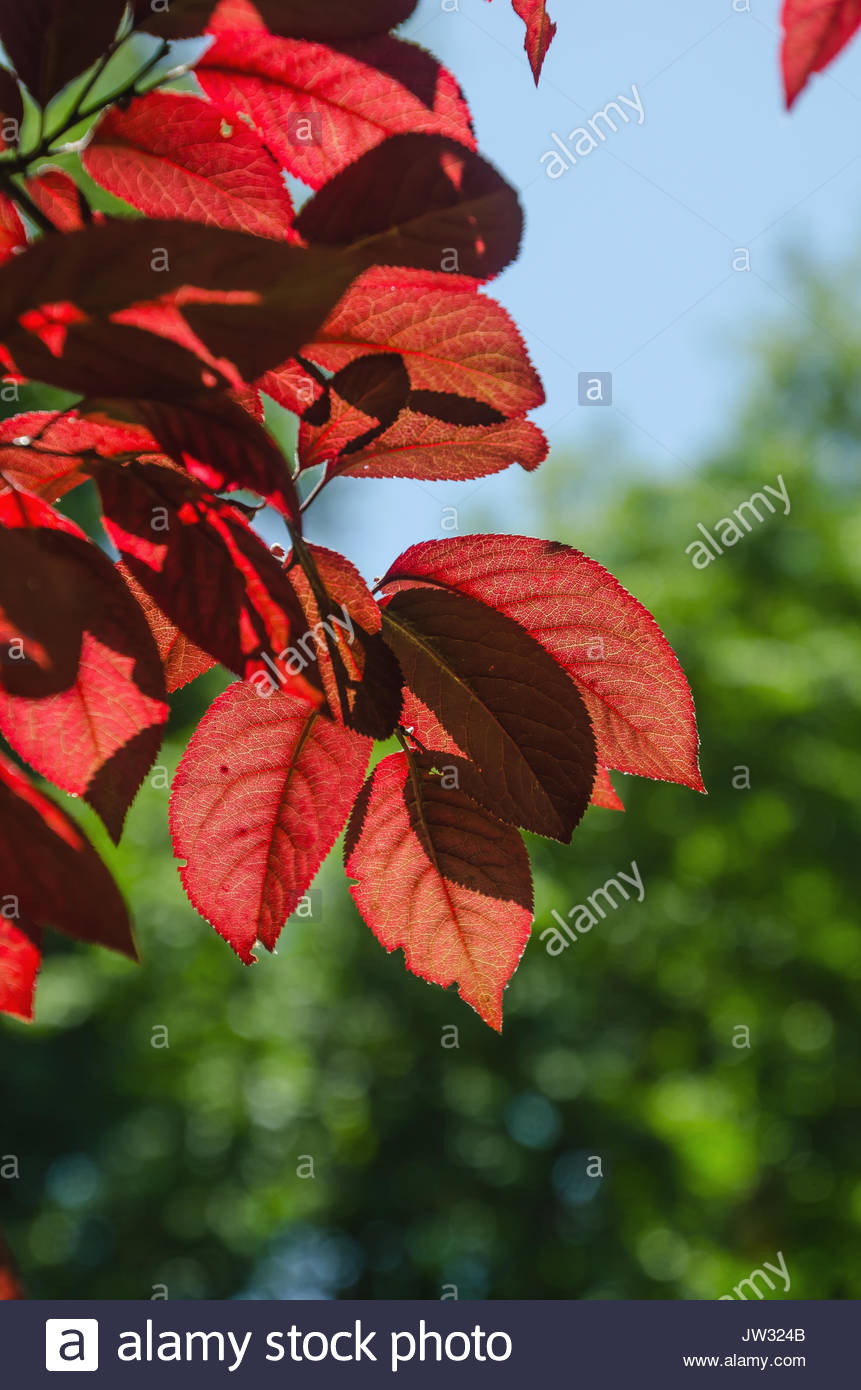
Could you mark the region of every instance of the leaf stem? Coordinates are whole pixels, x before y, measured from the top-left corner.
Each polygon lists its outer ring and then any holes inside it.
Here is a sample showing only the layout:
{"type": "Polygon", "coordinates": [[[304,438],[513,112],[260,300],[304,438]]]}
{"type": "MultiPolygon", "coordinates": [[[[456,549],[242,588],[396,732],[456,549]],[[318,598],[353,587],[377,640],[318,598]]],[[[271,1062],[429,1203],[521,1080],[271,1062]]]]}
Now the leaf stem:
{"type": "Polygon", "coordinates": [[[300,506],[300,512],[304,513],[326,485],[329,480],[325,472],[317,482],[300,506]]]}
{"type": "Polygon", "coordinates": [[[308,581],[318,609],[320,623],[322,624],[328,653],[335,676],[342,716],[345,725],[349,725],[350,712],[347,691],[348,676],[339,650],[330,632],[329,625],[325,620],[331,601],[320,576],[315,562],[302,536],[298,526],[286,519],[287,526],[293,546],[294,554],[308,581]]]}

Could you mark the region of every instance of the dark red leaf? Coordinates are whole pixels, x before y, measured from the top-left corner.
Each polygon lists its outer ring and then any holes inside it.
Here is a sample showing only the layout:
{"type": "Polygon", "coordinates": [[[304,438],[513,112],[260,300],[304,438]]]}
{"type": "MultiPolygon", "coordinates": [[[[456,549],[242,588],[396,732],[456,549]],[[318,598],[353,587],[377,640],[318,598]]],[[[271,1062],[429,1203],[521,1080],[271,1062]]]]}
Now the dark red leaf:
{"type": "Polygon", "coordinates": [[[7,760],[0,756],[0,879],[4,893],[18,902],[22,921],[50,927],[87,942],[103,945],[137,960],[137,955],[125,906],[115,883],[82,831],[60,808],[34,788],[24,775],[7,760]]]}
{"type": "Polygon", "coordinates": [[[68,551],[70,543],[66,536],[19,528],[2,530],[0,538],[0,693],[39,699],[71,688],[78,673],[86,617],[79,592],[70,586],[78,540],[72,541],[73,559],[71,574],[68,551]]]}
{"type": "Polygon", "coordinates": [[[275,160],[244,122],[228,123],[213,106],[193,96],[154,92],[134,100],[127,109],[109,108],[81,157],[86,170],[99,185],[151,218],[172,217],[245,231],[260,236],[285,239],[292,223],[292,204],[275,160]]]}
{"type": "Polygon", "coordinates": [[[387,951],[403,947],[407,969],[444,988],[457,981],[460,995],[494,1029],[502,1031],[502,992],[516,968],[529,937],[532,918],[532,888],[528,857],[518,832],[496,820],[460,791],[444,789],[443,783],[399,754],[385,758],[377,767],[357,803],[346,834],[345,863],[347,874],[357,881],[350,889],[361,913],[387,951]]]}
{"type": "Polygon", "coordinates": [[[595,741],[586,708],[573,682],[539,643],[511,618],[460,592],[414,587],[393,594],[383,609],[383,634],[399,659],[407,690],[402,721],[428,749],[462,754],[472,762],[463,766],[459,780],[460,788],[502,819],[567,843],[588,804],[596,774],[595,741]],[[435,717],[428,721],[423,706],[430,709],[435,717]]]}
{"type": "Polygon", "coordinates": [[[253,962],[256,941],[272,951],[286,919],[295,909],[341,829],[360,788],[371,751],[372,742],[327,719],[306,702],[278,691],[264,699],[248,684],[234,684],[216,700],[195,732],[174,779],[171,803],[171,826],[175,855],[187,861],[180,874],[190,899],[246,964],[253,962]]]}
{"type": "Polygon", "coordinates": [[[88,0],[85,16],[66,0],[0,0],[0,39],[18,75],[26,84],[37,103],[44,105],[70,81],[83,72],[105,51],[115,35],[124,14],[125,0],[88,0]]]}
{"type": "Polygon", "coordinates": [[[187,405],[145,401],[138,402],[137,412],[165,451],[205,485],[214,490],[250,489],[298,524],[300,518],[298,497],[285,458],[261,424],[236,402],[225,395],[214,392],[200,395],[187,405]]]}
{"type": "Polygon", "coordinates": [[[214,377],[192,354],[170,351],[160,372],[157,352],[174,346],[122,324],[110,324],[103,321],[134,304],[148,303],[191,285],[196,291],[185,317],[218,357],[237,363],[238,378],[251,380],[294,354],[308,341],[357,273],[375,255],[373,248],[305,248],[222,228],[162,219],[123,219],[32,242],[10,265],[0,266],[0,338],[24,375],[84,392],[179,399],[195,381],[199,389],[214,377]],[[65,329],[46,351],[38,338],[35,316],[47,306],[70,305],[75,312],[60,320],[65,329]],[[134,390],[134,369],[139,368],[144,383],[134,390]]]}
{"type": "Polygon", "coordinates": [[[72,523],[37,498],[8,490],[0,495],[0,527],[20,528],[65,567],[68,592],[74,596],[83,633],[77,670],[70,687],[40,699],[0,692],[0,729],[14,748],[40,773],[68,792],[83,796],[101,816],[113,838],[118,841],[127,810],[160,745],[169,711],[160,659],[146,619],[107,557],[72,523]]]}
{"type": "Polygon", "coordinates": [[[475,149],[468,109],[455,80],[433,57],[417,46],[387,36],[336,47],[290,39],[279,39],[264,31],[221,31],[196,67],[196,75],[208,97],[233,120],[250,122],[285,168],[314,189],[391,134],[417,132],[445,135],[475,149]]]}
{"type": "Polygon", "coordinates": [[[861,0],[784,0],[782,20],[784,34],[782,52],[782,66],[787,107],[791,108],[813,73],[821,71],[831,63],[855,34],[861,24],[861,0]]]}
{"type": "Polygon", "coordinates": [[[497,274],[517,255],[522,229],[522,215],[515,193],[490,164],[464,146],[441,136],[409,134],[391,136],[334,177],[304,205],[297,220],[297,229],[307,241],[321,245],[344,244],[369,237],[367,264],[405,265],[433,271],[450,271],[483,281],[497,274]]]}
{"type": "Polygon", "coordinates": [[[212,27],[247,29],[257,27],[265,21],[272,33],[327,42],[373,35],[394,27],[408,18],[415,8],[417,0],[352,0],[255,0],[253,5],[247,0],[191,0],[172,0],[166,11],[160,3],[155,9],[152,0],[132,0],[138,26],[170,38],[183,38],[199,34],[215,15],[212,27]]]}
{"type": "MultiPolygon", "coordinates": [[[[132,576],[187,638],[237,674],[250,678],[257,672],[265,680],[268,669],[282,671],[290,649],[306,632],[303,611],[283,570],[237,509],[167,462],[153,459],[131,463],[120,469],[105,465],[97,474],[106,530],[132,576]]],[[[306,677],[281,678],[310,701],[319,703],[320,676],[313,666],[306,677]]]]}
{"type": "Polygon", "coordinates": [[[17,139],[24,112],[22,96],[17,82],[14,76],[5,68],[0,68],[0,116],[0,127],[2,127],[4,118],[9,118],[17,127],[15,139],[5,139],[6,131],[0,139],[0,148],[7,148],[17,143],[17,139]]]}

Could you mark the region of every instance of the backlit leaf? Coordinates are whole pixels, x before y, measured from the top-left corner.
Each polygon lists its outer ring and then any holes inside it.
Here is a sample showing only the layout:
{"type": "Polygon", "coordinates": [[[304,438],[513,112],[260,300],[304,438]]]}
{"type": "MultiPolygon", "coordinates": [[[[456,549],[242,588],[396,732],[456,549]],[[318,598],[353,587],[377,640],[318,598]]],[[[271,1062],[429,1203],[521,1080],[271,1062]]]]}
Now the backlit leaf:
{"type": "Polygon", "coordinates": [[[232,120],[250,122],[286,169],[314,188],[391,134],[418,132],[448,136],[471,148],[475,147],[468,110],[454,78],[421,48],[387,36],[332,48],[321,44],[274,37],[264,31],[221,31],[196,67],[196,75],[208,97],[232,120]]]}
{"type": "Polygon", "coordinates": [[[15,205],[5,194],[0,194],[0,263],[4,262],[9,259],[21,248],[27,245],[27,239],[24,227],[15,205]]]}
{"type": "Polygon", "coordinates": [[[136,960],[137,956],[126,909],[115,883],[80,828],[54,803],[37,790],[13,764],[0,755],[0,880],[4,892],[18,900],[22,920],[44,927],[48,926],[84,941],[109,947],[136,960]]]}
{"type": "MultiPolygon", "coordinates": [[[[406,368],[412,389],[454,393],[487,403],[506,416],[516,416],[542,404],[545,396],[517,328],[506,311],[491,298],[472,289],[442,289],[398,283],[380,284],[364,278],[349,290],[312,340],[303,347],[303,355],[333,373],[362,355],[398,353],[406,368]]],[[[262,378],[260,388],[293,410],[295,397],[283,401],[279,391],[279,369],[262,378]]]]}
{"type": "Polygon", "coordinates": [[[591,804],[608,809],[624,811],[624,806],[614,788],[607,769],[599,766],[597,772],[595,783],[592,791],[591,804]]]}
{"type": "Polygon", "coordinates": [[[372,743],[324,716],[306,702],[278,691],[264,699],[251,685],[237,683],[216,700],[194,734],[175,777],[171,802],[171,826],[175,855],[186,862],[180,873],[191,902],[228,942],[243,962],[252,963],[256,941],[272,951],[287,917],[293,913],[344,824],[364,778],[372,743]]]}
{"type": "Polygon", "coordinates": [[[275,160],[244,122],[228,123],[214,106],[195,97],[155,91],[133,101],[127,109],[109,108],[82,156],[83,165],[96,183],[150,217],[174,217],[281,239],[285,238],[292,222],[292,205],[275,160]]]}
{"type": "MultiPolygon", "coordinates": [[[[80,193],[73,179],[61,169],[44,166],[39,169],[37,175],[27,180],[26,189],[32,199],[58,230],[65,232],[81,229],[85,224],[80,193]]],[[[97,212],[93,215],[97,220],[103,216],[97,212]]]]}
{"type": "Polygon", "coordinates": [[[356,881],[350,890],[363,917],[387,950],[403,949],[408,970],[444,987],[457,982],[461,997],[495,1030],[502,1031],[502,992],[516,968],[529,937],[532,918],[532,885],[527,855],[518,831],[503,825],[459,791],[444,789],[440,780],[410,765],[406,754],[387,756],[376,768],[357,803],[346,834],[345,863],[347,874],[356,881]]]}
{"type": "Polygon", "coordinates": [[[128,457],[152,451],[158,446],[148,430],[104,417],[82,418],[77,410],[65,412],[35,411],[16,415],[0,422],[0,473],[16,486],[53,501],[87,480],[91,462],[108,457],[128,457]]]}
{"type": "Polygon", "coordinates": [[[679,782],[700,791],[704,790],[698,764],[698,741],[691,693],[677,658],[650,613],[598,563],[566,545],[526,537],[474,535],[415,545],[392,564],[383,582],[387,593],[405,584],[426,583],[477,598],[513,618],[551,653],[577,684],[593,724],[599,765],[642,776],[679,782]]]}
{"type": "Polygon", "coordinates": [[[160,609],[123,564],[119,563],[117,568],[146,616],[162,661],[167,692],[172,693],[208,671],[216,664],[213,658],[188,639],[160,609]]]}
{"type": "Polygon", "coordinates": [[[169,712],[161,664],[146,619],[107,557],[75,526],[37,498],[8,490],[0,495],[0,528],[21,528],[65,568],[67,590],[74,595],[83,632],[77,670],[69,687],[39,699],[0,692],[0,731],[34,769],[66,791],[84,797],[101,816],[114,840],[118,840],[127,810],[159,748],[169,712]]]}
{"type": "Polygon", "coordinates": [[[524,45],[537,86],[545,57],[558,27],[551,20],[547,13],[546,0],[512,0],[513,9],[526,25],[527,30],[524,45]]]}
{"type": "Polygon", "coordinates": [[[28,1021],[32,1021],[35,986],[41,962],[42,928],[30,926],[24,922],[12,920],[0,912],[0,1012],[28,1021]]]}
{"type": "Polygon", "coordinates": [[[329,459],[331,475],[359,477],[403,477],[466,480],[499,472],[517,462],[526,470],[536,469],[547,455],[547,442],[541,431],[529,420],[517,419],[486,425],[457,425],[405,408],[390,428],[376,435],[365,447],[355,449],[356,415],[348,416],[346,435],[338,430],[342,411],[336,408],[331,425],[317,431],[302,422],[299,438],[299,455],[303,468],[329,459]]]}
{"type": "Polygon", "coordinates": [[[782,66],[787,107],[791,107],[813,73],[821,71],[830,64],[850,40],[861,25],[861,0],[784,0],[782,19],[783,31],[782,66]]]}

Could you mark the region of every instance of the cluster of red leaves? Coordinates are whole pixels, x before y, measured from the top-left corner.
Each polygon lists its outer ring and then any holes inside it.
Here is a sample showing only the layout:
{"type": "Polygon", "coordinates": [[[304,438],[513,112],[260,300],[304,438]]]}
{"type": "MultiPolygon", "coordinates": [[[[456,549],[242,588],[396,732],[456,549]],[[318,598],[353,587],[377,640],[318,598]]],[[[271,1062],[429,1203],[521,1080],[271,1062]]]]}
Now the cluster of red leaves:
{"type": "MultiPolygon", "coordinates": [[[[171,832],[188,897],[246,963],[270,949],[345,826],[345,864],[357,906],[386,949],[402,948],[410,970],[459,992],[493,1028],[501,1028],[502,996],[531,932],[532,882],[521,830],[567,842],[590,803],[622,810],[609,769],[701,788],[692,700],[678,661],[649,613],[595,561],[565,545],[516,536],[473,535],[415,545],[396,559],[372,593],[349,561],[304,539],[302,494],[339,476],[468,479],[543,460],[546,441],[527,415],[544,397],[516,325],[482,287],[517,255],[522,219],[515,192],[477,152],[468,108],[454,78],[425,51],[390,32],[412,12],[416,0],[177,0],[156,12],[148,0],[92,0],[84,26],[74,8],[49,0],[0,0],[0,36],[15,74],[0,70],[0,340],[6,385],[33,380],[74,393],[72,409],[21,413],[0,423],[0,730],[10,750],[40,775],[95,807],[114,839],[161,743],[172,693],[218,663],[239,677],[211,706],[190,742],[172,787],[171,832]],[[152,37],[154,89],[87,104],[130,29],[152,37]],[[91,541],[56,505],[85,483],[97,491],[111,555],[91,541]],[[27,153],[12,136],[24,113],[20,85],[44,108],[48,137],[27,153]],[[267,400],[297,415],[295,470],[265,428],[267,400]],[[171,88],[172,41],[197,36],[194,94],[171,88]],[[262,504],[279,513],[290,539],[286,551],[267,549],[252,522],[262,504]],[[55,140],[83,139],[79,178],[46,164],[55,140]],[[54,130],[51,100],[75,78],[83,88],[64,127],[54,130]],[[125,216],[105,216],[88,205],[88,178],[127,205],[125,216]],[[400,750],[373,760],[374,744],[395,738],[400,750]]],[[[76,824],[7,756],[0,761],[0,1010],[30,1018],[45,926],[136,956],[127,910],[105,867],[76,824]]],[[[789,101],[861,24],[861,4],[787,0],[785,60],[789,101]]],[[[514,0],[536,81],[555,29],[541,0],[514,0]]]]}
{"type": "MultiPolygon", "coordinates": [[[[258,944],[270,950],[342,829],[355,903],[387,949],[402,948],[411,970],[460,992],[494,1028],[501,1027],[502,995],[531,931],[532,885],[521,829],[567,842],[589,803],[621,809],[608,769],[701,787],[691,695],[675,656],[651,617],[600,565],[567,546],[514,536],[470,536],[416,545],[395,560],[373,594],[347,559],[309,544],[302,535],[301,476],[315,468],[318,489],[337,476],[467,479],[542,461],[547,445],[527,415],[544,397],[515,324],[481,287],[516,256],[522,223],[516,194],[477,153],[468,109],[455,80],[429,54],[389,32],[412,12],[415,0],[178,0],[157,12],[147,0],[95,0],[85,24],[57,0],[0,1],[0,36],[15,73],[0,72],[5,153],[0,161],[0,341],[7,383],[44,382],[79,397],[71,410],[21,413],[0,423],[0,734],[31,769],[94,806],[114,839],[163,739],[171,693],[219,663],[240,677],[212,706],[192,738],[173,785],[170,828],[190,899],[246,963],[258,944]],[[194,68],[198,94],[129,89],[97,110],[85,101],[130,29],[149,34],[169,70],[172,40],[204,35],[194,68]],[[24,116],[20,85],[43,107],[89,68],[68,123],[27,154],[9,134],[24,116]],[[89,208],[85,182],[44,164],[55,140],[89,117],[80,169],[139,216],[107,217],[89,208]],[[86,483],[96,486],[113,560],[55,506],[65,494],[86,483]],[[295,473],[263,423],[267,398],[298,416],[295,473]],[[240,491],[283,516],[290,552],[267,550],[240,491]],[[373,744],[395,736],[402,750],[372,764],[373,744]],[[312,190],[296,212],[285,173],[312,190]]],[[[136,956],[127,911],[103,863],[75,824],[6,757],[0,765],[0,1009],[30,1018],[44,926],[136,956]]],[[[787,0],[784,60],[789,102],[861,24],[861,4],[787,0]]],[[[536,81],[555,29],[541,0],[514,0],[536,81]]]]}

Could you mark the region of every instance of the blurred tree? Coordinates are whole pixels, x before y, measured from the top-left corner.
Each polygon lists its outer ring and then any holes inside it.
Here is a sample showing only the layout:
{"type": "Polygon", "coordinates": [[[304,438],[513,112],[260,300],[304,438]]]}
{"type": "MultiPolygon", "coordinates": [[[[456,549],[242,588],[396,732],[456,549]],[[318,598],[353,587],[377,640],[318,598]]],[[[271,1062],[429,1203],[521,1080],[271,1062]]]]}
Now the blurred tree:
{"type": "Polygon", "coordinates": [[[644,600],[676,646],[697,698],[708,796],[614,777],[629,814],[592,809],[572,849],[536,841],[537,928],[507,997],[506,1032],[500,1041],[453,994],[431,989],[387,958],[354,912],[336,855],[320,875],[313,919],[291,923],[278,956],[246,972],[186,906],[170,854],[166,822],[168,782],[191,723],[219,687],[212,675],[177,701],[174,737],[139,797],[121,850],[109,848],[92,816],[82,815],[136,908],[143,967],[56,942],[44,972],[34,1029],[5,1024],[0,1156],[15,1156],[0,1184],[4,1221],[30,1297],[717,1298],[782,1250],[794,1297],[858,1297],[861,1187],[857,1164],[859,948],[857,913],[861,531],[858,502],[861,342],[856,304],[843,286],[805,279],[805,327],[793,335],[785,325],[762,346],[767,372],[724,449],[697,472],[659,483],[613,479],[614,494],[595,506],[594,470],[560,459],[545,469],[546,531],[589,551],[644,600]],[[635,861],[645,887],[564,952],[549,955],[539,933],[635,861]],[[791,500],[700,571],[684,547],[780,474],[791,500]]]}

